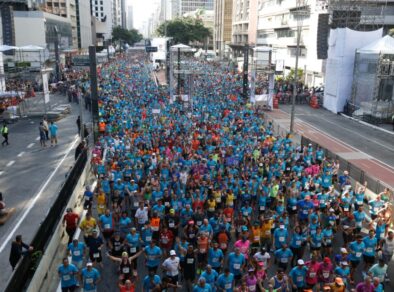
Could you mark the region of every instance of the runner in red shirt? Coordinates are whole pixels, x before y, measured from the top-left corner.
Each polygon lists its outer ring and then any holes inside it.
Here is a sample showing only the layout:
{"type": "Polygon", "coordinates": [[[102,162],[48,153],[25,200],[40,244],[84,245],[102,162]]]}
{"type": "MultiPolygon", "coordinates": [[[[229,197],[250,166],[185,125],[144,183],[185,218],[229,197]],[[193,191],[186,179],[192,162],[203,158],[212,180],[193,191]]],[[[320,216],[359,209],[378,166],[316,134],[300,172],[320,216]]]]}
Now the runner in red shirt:
{"type": "Polygon", "coordinates": [[[63,226],[66,226],[66,231],[69,237],[68,243],[70,244],[72,241],[77,228],[79,218],[78,214],[74,213],[71,208],[66,209],[66,213],[63,218],[63,226]]]}

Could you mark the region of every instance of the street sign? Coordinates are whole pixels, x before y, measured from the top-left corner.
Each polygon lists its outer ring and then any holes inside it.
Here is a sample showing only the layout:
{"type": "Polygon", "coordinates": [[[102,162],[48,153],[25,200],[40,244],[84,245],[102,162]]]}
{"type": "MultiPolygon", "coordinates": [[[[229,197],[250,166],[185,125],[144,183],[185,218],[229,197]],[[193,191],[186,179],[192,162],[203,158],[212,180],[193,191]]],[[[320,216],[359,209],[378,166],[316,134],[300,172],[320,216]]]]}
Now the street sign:
{"type": "Polygon", "coordinates": [[[158,47],[146,46],[146,51],[147,53],[156,52],[158,51],[158,47]]]}

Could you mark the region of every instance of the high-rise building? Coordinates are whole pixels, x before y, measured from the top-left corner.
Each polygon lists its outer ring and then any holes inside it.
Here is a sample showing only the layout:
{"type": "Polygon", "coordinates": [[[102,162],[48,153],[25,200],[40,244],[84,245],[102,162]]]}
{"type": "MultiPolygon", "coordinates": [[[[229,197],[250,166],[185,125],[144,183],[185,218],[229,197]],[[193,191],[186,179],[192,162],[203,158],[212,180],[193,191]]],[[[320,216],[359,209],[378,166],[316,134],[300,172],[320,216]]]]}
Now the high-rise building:
{"type": "Polygon", "coordinates": [[[78,49],[86,49],[93,44],[92,26],[93,26],[91,11],[89,2],[85,0],[76,0],[76,6],[77,28],[77,33],[78,49]]]}
{"type": "Polygon", "coordinates": [[[72,43],[74,48],[78,48],[78,32],[77,25],[76,4],[76,0],[45,0],[41,7],[44,11],[69,19],[71,24],[72,30],[72,43]]]}
{"type": "Polygon", "coordinates": [[[257,8],[258,0],[234,0],[233,3],[232,35],[231,47],[233,53],[233,57],[239,57],[242,53],[245,45],[254,45],[256,41],[257,25],[257,8]]]}
{"type": "Polygon", "coordinates": [[[216,0],[214,9],[215,13],[214,20],[214,27],[213,31],[214,35],[214,50],[220,57],[224,57],[225,46],[231,44],[232,30],[232,16],[233,0],[216,0]]]}
{"type": "Polygon", "coordinates": [[[127,9],[127,18],[126,16],[127,22],[126,20],[127,25],[127,29],[131,30],[134,26],[133,19],[133,6],[129,5],[127,9]]]}
{"type": "Polygon", "coordinates": [[[210,10],[214,10],[214,0],[180,0],[179,10],[180,12],[179,13],[180,15],[184,15],[185,13],[194,11],[198,9],[210,10]]]}
{"type": "Polygon", "coordinates": [[[121,24],[122,28],[127,29],[127,17],[126,4],[126,0],[121,0],[121,8],[120,6],[121,14],[121,24]]]}
{"type": "Polygon", "coordinates": [[[91,0],[91,13],[95,20],[95,24],[97,43],[101,43],[107,39],[111,39],[112,31],[113,27],[117,25],[116,14],[117,16],[116,10],[116,6],[115,4],[117,0],[91,0]]]}

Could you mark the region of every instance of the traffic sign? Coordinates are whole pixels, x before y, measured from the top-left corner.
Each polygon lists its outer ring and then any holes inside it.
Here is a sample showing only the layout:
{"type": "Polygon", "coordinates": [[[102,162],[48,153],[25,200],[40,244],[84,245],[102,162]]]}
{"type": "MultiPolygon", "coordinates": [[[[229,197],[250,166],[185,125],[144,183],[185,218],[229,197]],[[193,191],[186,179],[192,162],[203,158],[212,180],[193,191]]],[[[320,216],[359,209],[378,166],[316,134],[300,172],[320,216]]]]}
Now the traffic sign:
{"type": "Polygon", "coordinates": [[[147,53],[156,52],[158,51],[158,47],[146,46],[146,51],[147,53]]]}

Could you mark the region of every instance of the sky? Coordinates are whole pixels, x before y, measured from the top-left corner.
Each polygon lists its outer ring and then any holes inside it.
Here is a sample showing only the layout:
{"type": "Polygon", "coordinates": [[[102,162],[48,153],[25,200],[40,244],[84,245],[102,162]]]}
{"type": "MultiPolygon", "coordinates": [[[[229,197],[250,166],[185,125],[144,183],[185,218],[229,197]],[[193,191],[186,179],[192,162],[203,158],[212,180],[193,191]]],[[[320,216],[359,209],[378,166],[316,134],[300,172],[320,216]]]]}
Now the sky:
{"type": "Polygon", "coordinates": [[[136,29],[140,29],[144,20],[147,20],[151,14],[156,3],[160,2],[157,0],[127,0],[128,5],[132,5],[133,7],[133,16],[134,26],[136,29]]]}

